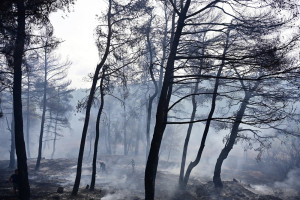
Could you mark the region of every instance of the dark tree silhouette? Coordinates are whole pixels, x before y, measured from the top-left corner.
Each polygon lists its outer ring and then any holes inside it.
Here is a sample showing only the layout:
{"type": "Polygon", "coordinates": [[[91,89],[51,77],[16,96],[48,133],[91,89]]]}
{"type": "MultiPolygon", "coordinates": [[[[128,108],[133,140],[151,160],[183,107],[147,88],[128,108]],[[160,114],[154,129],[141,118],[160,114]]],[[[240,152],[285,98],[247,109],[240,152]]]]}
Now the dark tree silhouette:
{"type": "MultiPolygon", "coordinates": [[[[53,159],[55,154],[56,148],[56,143],[57,139],[63,135],[59,133],[61,129],[62,128],[69,128],[70,126],[68,113],[73,110],[72,106],[70,105],[70,101],[73,97],[70,93],[74,91],[66,88],[72,83],[70,81],[66,81],[56,86],[55,90],[53,91],[57,94],[56,95],[51,97],[53,98],[48,102],[48,106],[55,116],[53,119],[54,120],[54,124],[53,131],[54,135],[52,148],[51,159],[53,159]]],[[[61,71],[60,74],[62,73],[61,71]]]]}
{"type": "MultiPolygon", "coordinates": [[[[9,129],[11,133],[11,142],[10,153],[10,157],[9,168],[15,168],[15,156],[16,150],[15,152],[16,147],[15,146],[15,124],[13,114],[12,115],[11,125],[9,129]]],[[[12,114],[14,111],[15,110],[12,110],[12,114]]]]}
{"type": "MultiPolygon", "coordinates": [[[[209,131],[211,120],[212,122],[213,115],[215,110],[218,90],[220,83],[219,85],[220,80],[219,78],[221,75],[222,70],[225,66],[225,59],[223,59],[221,64],[219,68],[217,73],[214,87],[213,92],[212,100],[211,104],[211,108],[206,122],[204,132],[203,130],[203,135],[201,140],[201,144],[198,151],[197,155],[194,161],[190,163],[186,171],[182,185],[185,188],[189,179],[190,174],[192,170],[199,162],[201,158],[203,150],[204,150],[206,139],[209,131]]],[[[222,57],[225,58],[228,48],[229,48],[230,32],[232,28],[232,27],[229,26],[226,35],[226,40],[223,52],[222,57]]]]}
{"type": "Polygon", "coordinates": [[[107,22],[108,32],[105,51],[100,63],[97,65],[93,78],[92,87],[91,87],[87,103],[86,110],[84,125],[83,129],[78,158],[76,176],[75,181],[72,192],[72,195],[77,195],[80,183],[83,155],[86,137],[89,122],[90,112],[93,101],[99,74],[100,71],[104,65],[107,58],[109,54],[111,39],[112,34],[111,13],[112,0],[109,0],[109,5],[107,15],[107,22]]]}
{"type": "Polygon", "coordinates": [[[243,100],[234,120],[231,132],[230,137],[226,143],[224,148],[222,150],[217,160],[217,162],[215,166],[213,181],[216,187],[221,187],[223,186],[220,175],[221,173],[221,167],[224,160],[226,159],[234,144],[238,134],[238,129],[241,122],[246,109],[253,92],[256,90],[259,85],[260,81],[257,81],[253,87],[249,89],[244,88],[245,95],[243,100]]]}
{"type": "Polygon", "coordinates": [[[20,198],[25,200],[30,198],[30,189],[28,177],[27,160],[23,129],[22,104],[21,96],[22,88],[21,90],[22,80],[22,59],[24,51],[25,37],[25,3],[21,0],[17,0],[17,12],[18,16],[17,21],[17,35],[15,43],[14,54],[13,53],[14,62],[13,67],[14,65],[14,73],[13,96],[14,117],[15,125],[15,142],[16,146],[17,162],[19,173],[19,181],[20,187],[19,186],[20,195],[19,193],[20,198]]]}
{"type": "Polygon", "coordinates": [[[149,98],[147,108],[147,117],[146,136],[147,145],[146,148],[146,159],[147,159],[150,147],[150,128],[151,120],[152,108],[153,102],[156,97],[158,93],[158,87],[157,82],[155,79],[153,70],[154,66],[154,60],[153,55],[155,52],[155,51],[152,46],[152,42],[150,37],[151,31],[152,22],[153,18],[152,13],[151,15],[148,24],[148,25],[146,28],[146,34],[147,44],[146,44],[148,52],[149,52],[149,70],[151,78],[152,81],[155,87],[155,90],[153,94],[148,96],[150,97],[149,98]]]}
{"type": "MultiPolygon", "coordinates": [[[[174,39],[172,40],[172,44],[168,59],[161,92],[158,105],[157,107],[156,122],[154,130],[153,138],[151,144],[150,152],[149,153],[145,171],[145,177],[144,181],[145,185],[145,200],[153,200],[155,191],[155,181],[157,169],[159,151],[164,131],[166,127],[168,109],[172,91],[173,74],[175,59],[180,38],[184,24],[190,4],[190,0],[187,0],[182,8],[181,12],[179,13],[176,30],[174,35],[174,39]]],[[[216,1],[212,4],[214,4],[218,1],[216,1]]]]}
{"type": "Polygon", "coordinates": [[[44,51],[44,74],[43,93],[43,105],[41,123],[40,133],[39,142],[38,155],[36,164],[35,169],[36,170],[38,170],[40,166],[40,164],[42,153],[43,138],[44,130],[45,118],[47,103],[47,97],[48,79],[48,52],[47,48],[48,44],[48,39],[45,44],[44,51]]]}
{"type": "MultiPolygon", "coordinates": [[[[260,44],[254,45],[257,47],[262,49],[256,50],[262,53],[256,59],[257,63],[257,67],[253,67],[252,70],[247,73],[243,73],[243,77],[239,74],[243,71],[243,66],[234,67],[235,72],[238,76],[241,87],[245,97],[241,101],[240,106],[235,116],[231,130],[224,147],[220,153],[215,166],[214,175],[213,180],[215,187],[222,187],[223,185],[221,179],[221,169],[223,162],[228,156],[233,147],[240,138],[248,139],[248,136],[242,133],[247,131],[254,134],[254,137],[262,144],[274,138],[273,136],[260,136],[258,132],[250,127],[261,126],[277,129],[276,127],[281,124],[280,122],[292,114],[286,106],[288,104],[292,104],[294,100],[294,94],[290,94],[282,92],[281,91],[285,90],[283,82],[291,78],[290,73],[285,74],[284,70],[293,68],[294,66],[290,64],[288,57],[295,47],[294,39],[287,44],[282,44],[277,47],[275,42],[271,40],[266,42],[266,41],[259,40],[260,44]],[[279,81],[272,78],[260,79],[259,78],[271,73],[281,74],[281,80],[279,81]],[[244,79],[248,76],[253,78],[254,83],[248,83],[244,79]],[[247,129],[239,128],[243,123],[248,125],[247,129]],[[254,74],[257,74],[256,81],[254,74]],[[271,105],[275,100],[276,104],[271,105]]],[[[259,156],[264,149],[259,148],[259,156]]],[[[285,135],[288,133],[282,133],[285,135]]]]}
{"type": "Polygon", "coordinates": [[[105,79],[105,73],[106,67],[103,67],[102,72],[102,74],[100,84],[100,105],[99,110],[97,115],[96,126],[96,134],[94,146],[94,150],[92,168],[92,175],[90,187],[90,190],[93,191],[95,187],[96,171],[97,158],[98,148],[98,144],[100,132],[100,120],[103,109],[104,103],[104,90],[103,83],[105,79]]]}
{"type": "Polygon", "coordinates": [[[12,57],[13,57],[12,64],[14,72],[13,83],[13,103],[14,111],[15,131],[15,140],[20,182],[20,191],[19,195],[21,199],[30,199],[30,188],[28,179],[26,151],[24,139],[23,127],[22,106],[21,96],[22,92],[22,67],[25,44],[27,46],[34,42],[30,40],[33,36],[29,33],[33,30],[32,27],[37,24],[41,24],[49,22],[48,19],[49,14],[53,11],[61,8],[73,2],[72,0],[60,1],[30,1],[19,0],[13,1],[4,0],[0,2],[1,11],[0,16],[1,17],[0,28],[1,34],[3,34],[5,39],[12,39],[14,42],[12,57]],[[28,25],[25,23],[28,19],[28,25]],[[16,24],[16,31],[15,29],[16,24]]]}

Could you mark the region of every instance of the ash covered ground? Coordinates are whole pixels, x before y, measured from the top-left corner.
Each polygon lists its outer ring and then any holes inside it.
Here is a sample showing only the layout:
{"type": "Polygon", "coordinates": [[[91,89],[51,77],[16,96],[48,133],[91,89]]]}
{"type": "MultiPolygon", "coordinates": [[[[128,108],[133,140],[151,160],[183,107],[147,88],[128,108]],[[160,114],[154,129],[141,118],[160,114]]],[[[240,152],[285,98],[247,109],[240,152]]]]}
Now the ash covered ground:
{"type": "MultiPolygon", "coordinates": [[[[34,171],[35,163],[35,159],[28,160],[30,187],[31,185],[31,199],[78,199],[125,200],[139,200],[144,199],[144,173],[145,161],[141,159],[135,158],[135,168],[133,172],[131,161],[132,157],[118,156],[105,156],[100,159],[106,163],[106,172],[101,172],[99,163],[97,163],[97,174],[95,191],[89,191],[85,185],[90,184],[91,174],[91,162],[87,161],[83,163],[81,185],[79,192],[77,196],[71,196],[71,192],[75,178],[77,159],[43,159],[41,163],[41,167],[39,171],[34,171]],[[57,193],[57,187],[64,187],[64,193],[57,193]]],[[[251,170],[252,169],[236,171],[228,169],[224,169],[223,176],[228,178],[234,171],[236,179],[228,179],[224,178],[224,187],[221,189],[216,189],[210,179],[196,176],[191,177],[186,191],[182,191],[178,189],[178,174],[174,173],[177,164],[161,161],[159,167],[156,180],[156,190],[155,199],[160,200],[232,200],[256,199],[259,200],[277,200],[282,199],[293,200],[300,199],[299,193],[296,188],[288,188],[272,180],[272,176],[265,176],[263,172],[251,170]]],[[[14,199],[18,199],[12,190],[12,187],[8,180],[10,175],[13,173],[13,169],[7,169],[8,161],[0,161],[0,199],[10,200],[14,199]]]]}

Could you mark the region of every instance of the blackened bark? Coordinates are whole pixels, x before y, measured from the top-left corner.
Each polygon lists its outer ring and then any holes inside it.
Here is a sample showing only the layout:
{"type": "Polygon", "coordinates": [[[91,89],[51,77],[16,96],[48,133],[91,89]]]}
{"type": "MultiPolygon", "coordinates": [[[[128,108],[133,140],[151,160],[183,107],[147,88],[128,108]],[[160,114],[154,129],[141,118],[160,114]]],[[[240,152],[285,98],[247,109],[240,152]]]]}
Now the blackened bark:
{"type": "Polygon", "coordinates": [[[214,173],[213,180],[215,187],[222,187],[223,185],[222,183],[220,173],[221,175],[221,167],[223,163],[223,162],[227,157],[229,153],[233,147],[234,143],[238,133],[238,128],[240,124],[244,113],[246,109],[247,104],[250,97],[249,95],[246,95],[238,112],[235,119],[231,132],[229,140],[226,142],[225,146],[222,150],[217,160],[215,167],[214,173]]]}
{"type": "Polygon", "coordinates": [[[190,163],[186,171],[182,186],[182,188],[186,188],[186,186],[190,176],[190,174],[194,167],[197,166],[200,161],[205,145],[206,140],[209,130],[211,121],[215,110],[217,94],[219,85],[219,78],[221,74],[222,70],[225,65],[225,56],[228,49],[229,44],[229,40],[231,27],[229,27],[226,34],[226,40],[225,45],[222,56],[223,57],[222,62],[217,73],[215,84],[213,92],[212,102],[211,105],[211,109],[208,116],[203,134],[199,150],[195,159],[195,160],[190,163]]]}
{"type": "Polygon", "coordinates": [[[90,132],[90,135],[89,140],[90,138],[89,145],[89,150],[87,158],[89,160],[92,148],[92,141],[93,139],[92,134],[94,133],[90,132]]]}
{"type": "MultiPolygon", "coordinates": [[[[184,144],[182,158],[180,171],[179,180],[179,184],[180,188],[184,189],[184,184],[183,182],[184,178],[184,174],[186,159],[187,151],[191,133],[192,132],[193,124],[195,123],[190,123],[188,127],[187,133],[184,144]]],[[[192,112],[190,120],[193,121],[194,121],[195,116],[197,109],[197,103],[195,95],[193,95],[192,98],[192,112]]],[[[195,94],[198,92],[199,82],[201,80],[197,79],[197,81],[195,84],[194,90],[193,93],[195,94]]],[[[202,71],[203,65],[203,59],[201,59],[200,62],[200,68],[198,73],[200,76],[202,71]]],[[[205,47],[203,47],[201,53],[202,57],[204,55],[205,51],[205,47]]],[[[203,37],[203,44],[206,36],[206,32],[203,37]]]]}
{"type": "Polygon", "coordinates": [[[186,188],[187,183],[189,179],[190,174],[192,170],[199,162],[201,158],[201,156],[205,146],[205,142],[209,131],[210,125],[213,115],[215,108],[217,94],[219,83],[219,78],[218,78],[220,75],[223,67],[221,66],[218,71],[213,93],[211,109],[207,119],[206,125],[204,131],[202,138],[200,147],[197,154],[196,159],[192,162],[190,163],[185,174],[185,176],[182,184],[182,188],[186,188]]]}
{"type": "Polygon", "coordinates": [[[108,118],[107,133],[107,142],[106,140],[107,144],[107,152],[108,154],[112,154],[111,145],[111,136],[110,132],[111,134],[110,127],[111,126],[110,123],[111,123],[110,118],[111,112],[109,107],[108,112],[108,118]]]}
{"type": "Polygon", "coordinates": [[[26,117],[27,115],[26,124],[26,143],[27,155],[30,159],[31,156],[30,153],[30,136],[29,132],[30,124],[30,73],[28,69],[27,76],[27,108],[26,117]]]}
{"type": "Polygon", "coordinates": [[[219,156],[216,163],[214,173],[213,180],[215,187],[223,187],[223,185],[221,179],[221,168],[224,160],[226,159],[234,145],[237,137],[238,135],[238,130],[243,117],[248,104],[254,90],[255,91],[260,83],[261,82],[257,81],[254,87],[248,91],[244,87],[245,96],[243,100],[239,110],[238,111],[231,130],[230,137],[226,143],[219,156]]]}
{"type": "MultiPolygon", "coordinates": [[[[50,129],[52,125],[53,120],[52,115],[52,111],[50,108],[49,113],[49,122],[47,126],[47,128],[46,135],[47,133],[46,138],[49,138],[50,136],[49,137],[50,133],[50,129]]],[[[45,140],[43,147],[43,152],[47,146],[49,150],[49,145],[50,141],[49,140],[45,140]]]]}
{"type": "Polygon", "coordinates": [[[57,112],[55,120],[54,133],[53,148],[51,156],[51,159],[55,158],[54,157],[55,152],[56,148],[57,133],[57,128],[58,118],[58,114],[57,112]]]}
{"type": "MultiPolygon", "coordinates": [[[[140,138],[141,126],[142,122],[140,120],[138,124],[138,129],[136,133],[135,149],[135,155],[137,156],[139,153],[139,144],[140,138]]],[[[140,112],[139,116],[141,116],[141,109],[140,112]]]]}
{"type": "Polygon", "coordinates": [[[147,128],[146,137],[147,141],[146,152],[146,160],[147,158],[149,153],[150,145],[150,126],[151,122],[152,106],[153,102],[156,97],[158,92],[158,88],[157,83],[154,77],[153,70],[154,65],[153,62],[153,55],[152,44],[150,38],[150,31],[151,29],[152,15],[146,32],[147,44],[147,48],[149,52],[150,61],[149,70],[151,78],[152,81],[155,87],[155,91],[149,98],[147,110],[147,128]]]}
{"type": "Polygon", "coordinates": [[[82,135],[80,146],[78,159],[76,176],[75,181],[72,192],[72,195],[77,195],[80,183],[81,176],[82,164],[84,149],[86,137],[88,126],[90,114],[91,107],[93,102],[95,91],[99,73],[105,62],[109,53],[112,32],[111,27],[111,0],[109,0],[109,5],[107,17],[108,29],[108,34],[105,52],[101,61],[97,66],[95,72],[93,79],[92,85],[89,96],[86,109],[85,120],[82,135]]]}
{"type": "Polygon", "coordinates": [[[11,133],[11,141],[10,156],[9,168],[15,168],[15,132],[14,128],[15,130],[14,116],[12,116],[11,127],[10,129],[11,133]]]}
{"type": "Polygon", "coordinates": [[[47,99],[47,86],[48,88],[47,79],[47,72],[48,68],[47,57],[47,41],[45,46],[44,53],[44,59],[45,63],[44,70],[44,84],[43,93],[44,91],[43,98],[43,106],[42,115],[40,131],[39,143],[38,154],[37,160],[35,168],[35,170],[39,170],[41,158],[42,156],[43,136],[44,132],[45,116],[46,111],[47,99]]]}
{"type": "Polygon", "coordinates": [[[96,125],[96,134],[94,146],[94,150],[92,168],[92,177],[90,186],[90,190],[93,191],[95,187],[96,170],[98,146],[99,137],[100,133],[100,120],[104,104],[104,97],[103,82],[105,78],[105,68],[104,66],[102,73],[102,75],[100,85],[100,95],[101,101],[99,109],[97,116],[96,125]]]}
{"type": "Polygon", "coordinates": [[[26,150],[24,138],[23,126],[22,107],[22,101],[21,97],[22,89],[21,90],[22,82],[22,59],[24,51],[25,35],[25,4],[23,0],[17,0],[17,37],[15,42],[13,58],[14,58],[13,64],[14,68],[13,98],[14,115],[15,127],[15,141],[16,147],[17,163],[19,174],[19,181],[20,185],[19,190],[19,195],[20,199],[25,200],[30,199],[30,189],[28,177],[26,150]]]}
{"type": "Polygon", "coordinates": [[[124,96],[123,103],[124,101],[123,105],[123,109],[124,117],[123,122],[124,138],[124,155],[128,155],[128,149],[127,134],[127,124],[126,111],[126,107],[125,98],[124,96]]]}
{"type": "MultiPolygon", "coordinates": [[[[157,94],[160,95],[162,86],[163,74],[163,69],[166,57],[167,38],[168,24],[167,7],[165,3],[164,7],[165,23],[164,34],[162,44],[162,57],[160,67],[159,77],[158,86],[158,90],[157,94]]],[[[159,102],[159,95],[157,99],[159,102]]]]}
{"type": "MultiPolygon", "coordinates": [[[[57,126],[58,122],[59,112],[57,112],[56,115],[55,119],[54,134],[53,147],[51,157],[51,159],[53,159],[55,152],[56,148],[57,132],[57,126]]],[[[60,103],[60,90],[58,87],[57,97],[58,95],[58,103],[60,103]]]]}
{"type": "Polygon", "coordinates": [[[145,177],[144,181],[145,185],[145,200],[153,200],[155,191],[155,181],[159,157],[158,156],[161,143],[164,131],[166,127],[168,109],[172,91],[173,73],[176,54],[180,38],[186,17],[187,12],[190,5],[190,0],[187,0],[184,8],[183,8],[178,20],[177,27],[172,44],[171,50],[169,56],[167,63],[164,79],[160,97],[157,109],[156,120],[153,137],[151,144],[150,152],[149,153],[145,171],[145,177]]]}
{"type": "MultiPolygon", "coordinates": [[[[185,140],[184,145],[182,156],[181,167],[180,169],[179,184],[181,188],[183,184],[184,171],[185,169],[186,157],[189,141],[193,126],[194,123],[190,123],[188,127],[188,128],[185,140]]],[[[195,116],[197,109],[197,103],[195,97],[195,95],[193,95],[192,98],[192,112],[190,120],[193,121],[194,121],[195,116]]],[[[198,89],[199,82],[197,80],[196,84],[195,82],[194,93],[197,93],[198,89]]]]}
{"type": "MultiPolygon", "coordinates": [[[[174,39],[175,31],[175,23],[176,13],[174,9],[172,13],[171,26],[171,33],[169,45],[171,46],[168,48],[172,49],[174,39]]],[[[174,0],[174,5],[177,5],[177,0],[174,0]]]]}

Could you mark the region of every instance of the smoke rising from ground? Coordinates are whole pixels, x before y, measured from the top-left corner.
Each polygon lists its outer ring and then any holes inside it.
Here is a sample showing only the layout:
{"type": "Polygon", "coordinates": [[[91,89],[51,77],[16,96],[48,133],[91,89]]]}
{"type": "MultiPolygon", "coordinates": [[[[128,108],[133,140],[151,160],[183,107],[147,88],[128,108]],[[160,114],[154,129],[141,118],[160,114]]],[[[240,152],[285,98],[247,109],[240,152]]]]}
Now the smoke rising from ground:
{"type": "MultiPolygon", "coordinates": [[[[137,192],[133,195],[143,197],[144,186],[143,179],[146,159],[145,156],[145,138],[145,129],[142,125],[140,132],[141,139],[138,156],[135,156],[134,151],[130,151],[128,156],[123,156],[123,147],[120,140],[114,147],[116,155],[108,155],[105,146],[103,135],[100,135],[99,155],[99,160],[103,160],[107,165],[107,174],[101,173],[97,163],[97,169],[96,186],[102,188],[109,190],[114,187],[119,189],[114,194],[109,193],[102,199],[116,199],[124,196],[128,196],[127,192],[129,189],[137,192]],[[133,158],[136,162],[136,170],[135,175],[131,173],[131,167],[130,162],[133,158]]],[[[224,163],[221,176],[226,181],[234,178],[242,182],[251,184],[254,189],[259,192],[268,191],[272,192],[282,190],[292,194],[299,189],[299,168],[294,169],[289,172],[285,180],[275,179],[270,179],[260,174],[264,174],[262,165],[267,166],[267,163],[255,161],[257,154],[254,149],[244,152],[245,143],[237,143],[224,163]],[[271,185],[265,183],[269,181],[271,185]]],[[[163,139],[162,144],[158,169],[157,190],[162,192],[167,189],[169,195],[173,194],[176,190],[178,181],[183,144],[187,129],[187,125],[168,125],[163,139]],[[172,177],[172,184],[168,184],[166,176],[172,177]]],[[[192,171],[191,178],[204,182],[211,181],[213,176],[214,167],[218,156],[224,146],[223,138],[230,133],[230,129],[220,130],[211,127],[208,136],[205,148],[199,165],[192,171]]],[[[76,113],[75,109],[70,116],[70,129],[64,128],[61,134],[63,135],[57,142],[57,146],[55,158],[76,158],[78,155],[79,144],[83,123],[82,119],[83,113],[76,113]]],[[[186,166],[194,160],[201,141],[204,123],[194,124],[189,145],[186,166]]],[[[112,113],[111,132],[113,136],[122,135],[122,105],[118,102],[111,102],[114,106],[110,112],[112,113]]],[[[84,155],[85,161],[82,174],[81,187],[90,184],[92,152],[89,157],[89,152],[90,144],[89,139],[87,137],[84,155]]],[[[30,131],[32,135],[31,139],[32,159],[36,159],[39,128],[39,121],[32,123],[30,131]]],[[[66,177],[61,173],[58,175],[66,178],[67,184],[72,185],[75,178],[76,163],[75,161],[70,169],[72,173],[66,177]]],[[[133,137],[138,128],[131,124],[138,123],[138,119],[131,117],[127,132],[133,137]]],[[[43,157],[49,159],[52,151],[51,146],[51,135],[49,136],[50,141],[46,143],[43,152],[43,157]]],[[[0,150],[3,156],[2,159],[9,159],[9,154],[8,149],[10,143],[6,143],[0,150]]],[[[73,95],[72,105],[74,104],[86,94],[81,91],[77,91],[77,95],[73,95]]],[[[106,108],[103,121],[101,123],[101,127],[107,128],[108,118],[109,113],[107,107],[106,108]]],[[[1,136],[8,142],[10,136],[9,132],[5,131],[1,136]]],[[[190,105],[187,101],[185,105],[188,114],[190,105]]],[[[275,144],[271,147],[275,149],[281,144],[275,144]]],[[[93,117],[97,110],[95,107],[92,112],[93,117]]],[[[200,111],[204,113],[209,109],[205,108],[200,111]]],[[[1,126],[5,128],[6,123],[2,122],[1,126]]],[[[94,126],[92,123],[89,128],[93,130],[94,126]]],[[[152,119],[152,128],[155,123],[152,119]]],[[[93,151],[93,142],[90,147],[93,151]]],[[[270,173],[277,174],[274,168],[274,172],[270,173]]],[[[43,170],[43,163],[40,168],[43,170]]],[[[101,134],[107,130],[102,130],[101,134]]],[[[92,136],[92,131],[88,133],[92,136]]]]}

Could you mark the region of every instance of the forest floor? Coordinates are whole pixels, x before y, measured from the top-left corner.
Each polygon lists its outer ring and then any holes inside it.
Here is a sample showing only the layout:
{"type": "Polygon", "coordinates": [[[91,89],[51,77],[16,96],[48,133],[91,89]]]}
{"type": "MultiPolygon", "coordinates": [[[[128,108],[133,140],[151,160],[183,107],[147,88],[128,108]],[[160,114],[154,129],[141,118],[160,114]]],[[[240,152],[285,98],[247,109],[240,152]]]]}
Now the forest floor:
{"type": "MultiPolygon", "coordinates": [[[[81,185],[77,196],[70,196],[75,178],[77,159],[42,159],[39,172],[34,170],[35,164],[35,160],[28,160],[29,176],[31,191],[31,199],[70,199],[79,200],[84,199],[89,200],[93,199],[110,200],[140,200],[144,199],[144,165],[137,160],[134,171],[132,169],[131,162],[131,158],[122,156],[110,156],[108,157],[100,158],[106,162],[106,172],[100,172],[100,167],[97,163],[97,168],[96,189],[93,191],[86,189],[86,185],[89,184],[91,175],[91,163],[87,162],[83,163],[81,185]],[[63,193],[57,193],[57,187],[64,187],[63,193]]],[[[282,199],[293,200],[300,199],[299,194],[287,195],[279,192],[276,196],[274,190],[272,195],[259,192],[250,184],[243,183],[238,180],[224,181],[224,187],[218,190],[214,188],[213,182],[209,181],[204,183],[195,178],[191,178],[186,191],[182,191],[178,190],[178,175],[169,172],[166,167],[164,171],[157,171],[155,200],[243,200],[247,199],[268,200],[278,200],[282,199]]],[[[12,190],[12,185],[8,182],[9,176],[13,173],[14,169],[7,169],[8,161],[0,161],[0,199],[11,200],[18,199],[12,190]]],[[[252,176],[253,182],[258,181],[254,177],[252,176]]],[[[162,166],[160,169],[164,169],[162,166]]]]}

